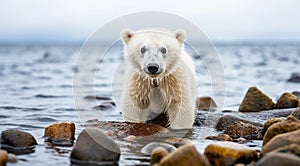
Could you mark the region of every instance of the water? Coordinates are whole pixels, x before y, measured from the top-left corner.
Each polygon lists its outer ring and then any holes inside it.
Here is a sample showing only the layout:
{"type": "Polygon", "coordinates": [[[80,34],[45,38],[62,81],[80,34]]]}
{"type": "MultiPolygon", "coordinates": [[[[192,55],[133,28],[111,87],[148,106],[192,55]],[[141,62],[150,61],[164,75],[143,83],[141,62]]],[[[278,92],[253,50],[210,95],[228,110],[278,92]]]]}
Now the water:
{"type": "MultiPolygon", "coordinates": [[[[113,77],[112,71],[118,68],[119,73],[123,71],[120,65],[122,61],[122,53],[120,45],[116,45],[115,48],[108,51],[108,55],[105,61],[101,61],[99,68],[85,71],[75,67],[75,64],[80,47],[78,46],[0,46],[0,123],[0,131],[7,129],[18,129],[29,132],[34,135],[38,143],[33,154],[18,155],[19,162],[11,165],[53,165],[70,165],[69,157],[72,147],[53,147],[44,142],[43,133],[46,126],[55,122],[67,121],[76,122],[76,137],[83,128],[81,125],[82,117],[78,118],[82,112],[89,118],[98,115],[107,120],[121,121],[122,119],[117,109],[106,109],[100,112],[92,107],[101,104],[101,101],[87,100],[82,98],[82,102],[85,107],[76,112],[74,105],[72,84],[74,72],[93,72],[98,71],[95,75],[95,84],[82,81],[80,85],[84,87],[92,86],[94,91],[83,91],[82,96],[95,95],[115,98],[113,95],[113,90],[120,91],[119,87],[111,88],[111,81],[113,77]]],[[[220,55],[223,65],[226,78],[226,96],[224,109],[236,110],[246,91],[251,86],[257,86],[275,101],[284,91],[299,91],[299,84],[286,81],[293,72],[299,72],[300,56],[300,45],[238,45],[228,44],[226,45],[217,45],[217,49],[220,55]]],[[[208,119],[203,127],[194,127],[191,139],[196,145],[198,150],[202,152],[207,144],[213,141],[203,139],[208,136],[218,133],[212,128],[216,119],[223,114],[219,112],[213,113],[206,113],[202,112],[208,119]]],[[[120,165],[137,164],[147,164],[149,158],[141,155],[138,149],[143,145],[140,143],[133,143],[123,142],[126,146],[122,150],[120,165]]],[[[198,84],[198,96],[212,96],[210,79],[204,64],[199,57],[193,55],[197,70],[198,84]]],[[[261,123],[268,118],[268,113],[264,113],[262,118],[259,117],[260,114],[244,114],[234,113],[235,115],[246,118],[253,121],[257,121],[261,123]]],[[[256,146],[258,149],[261,142],[253,141],[246,143],[250,146],[256,146]]],[[[97,51],[89,53],[97,58],[97,51]]]]}

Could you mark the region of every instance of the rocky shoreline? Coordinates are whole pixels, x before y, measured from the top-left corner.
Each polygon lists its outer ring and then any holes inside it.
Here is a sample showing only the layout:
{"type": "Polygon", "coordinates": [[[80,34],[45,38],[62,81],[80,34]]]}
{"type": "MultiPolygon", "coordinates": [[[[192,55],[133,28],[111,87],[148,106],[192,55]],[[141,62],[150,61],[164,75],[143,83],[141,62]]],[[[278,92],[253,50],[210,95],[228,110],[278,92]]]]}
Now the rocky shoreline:
{"type": "MultiPolygon", "coordinates": [[[[198,147],[193,138],[196,131],[192,130],[178,131],[173,131],[159,124],[145,123],[113,122],[115,121],[102,122],[96,119],[87,121],[83,126],[84,128],[76,139],[75,132],[75,124],[71,122],[62,122],[51,124],[45,128],[44,133],[45,141],[55,146],[65,146],[72,147],[70,154],[70,162],[73,164],[84,165],[88,164],[93,165],[102,164],[117,165],[123,153],[130,150],[129,146],[138,146],[139,151],[142,155],[147,156],[149,165],[193,165],[210,166],[214,165],[218,166],[229,165],[300,165],[300,105],[299,98],[294,93],[283,93],[275,103],[269,97],[256,87],[250,87],[237,111],[231,111],[225,110],[221,112],[210,112],[215,109],[216,105],[212,98],[208,97],[201,97],[197,99],[197,108],[202,111],[197,111],[194,126],[207,126],[208,123],[213,125],[216,135],[207,135],[205,140],[213,141],[205,147],[198,147]],[[261,141],[261,146],[255,148],[247,146],[246,143],[254,140],[261,141]],[[252,121],[259,117],[263,123],[252,121]],[[203,148],[203,152],[199,153],[199,148],[203,148]],[[213,114],[212,118],[208,117],[207,114],[213,114]]],[[[2,131],[1,136],[0,164],[1,166],[7,163],[18,162],[18,157],[13,154],[35,153],[34,148],[37,144],[36,139],[28,132],[12,129],[2,131]]],[[[88,99],[104,100],[104,98],[89,96],[88,99]]]]}

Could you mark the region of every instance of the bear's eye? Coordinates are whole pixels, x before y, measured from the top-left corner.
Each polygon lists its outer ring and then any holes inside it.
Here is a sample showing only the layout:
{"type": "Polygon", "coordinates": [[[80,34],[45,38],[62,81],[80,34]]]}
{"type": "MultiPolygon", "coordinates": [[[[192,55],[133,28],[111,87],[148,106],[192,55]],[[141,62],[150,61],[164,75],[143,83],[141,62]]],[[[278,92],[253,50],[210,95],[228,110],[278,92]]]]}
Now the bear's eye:
{"type": "Polygon", "coordinates": [[[143,46],[140,50],[140,51],[143,55],[146,51],[146,48],[144,47],[143,46]]]}
{"type": "Polygon", "coordinates": [[[162,49],[160,50],[162,54],[166,54],[167,53],[167,49],[163,47],[164,48],[160,48],[162,49]]]}

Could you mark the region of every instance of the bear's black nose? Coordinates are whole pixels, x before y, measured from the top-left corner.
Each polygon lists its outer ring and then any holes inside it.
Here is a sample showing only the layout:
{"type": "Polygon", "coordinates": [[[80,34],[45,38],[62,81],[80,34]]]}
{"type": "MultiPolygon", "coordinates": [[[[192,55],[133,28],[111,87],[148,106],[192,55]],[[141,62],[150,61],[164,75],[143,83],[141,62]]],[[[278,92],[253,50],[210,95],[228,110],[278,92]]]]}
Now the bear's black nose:
{"type": "Polygon", "coordinates": [[[159,65],[155,63],[151,63],[147,65],[147,67],[148,71],[152,74],[156,74],[157,70],[158,72],[159,66],[159,65]]]}

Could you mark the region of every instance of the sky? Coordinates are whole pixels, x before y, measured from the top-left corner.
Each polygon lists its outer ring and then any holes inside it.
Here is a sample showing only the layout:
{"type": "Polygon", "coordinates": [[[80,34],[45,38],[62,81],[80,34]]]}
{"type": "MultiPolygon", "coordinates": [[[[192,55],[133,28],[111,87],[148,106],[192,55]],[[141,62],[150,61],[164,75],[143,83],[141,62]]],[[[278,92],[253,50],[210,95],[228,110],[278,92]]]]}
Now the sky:
{"type": "Polygon", "coordinates": [[[290,0],[286,1],[280,0],[198,0],[109,0],[76,0],[0,0],[0,43],[30,43],[34,44],[41,43],[81,43],[87,39],[90,35],[102,26],[114,19],[127,14],[143,11],[162,11],[178,15],[185,18],[198,26],[203,31],[214,41],[232,42],[239,41],[300,41],[300,0],[290,0]]]}

